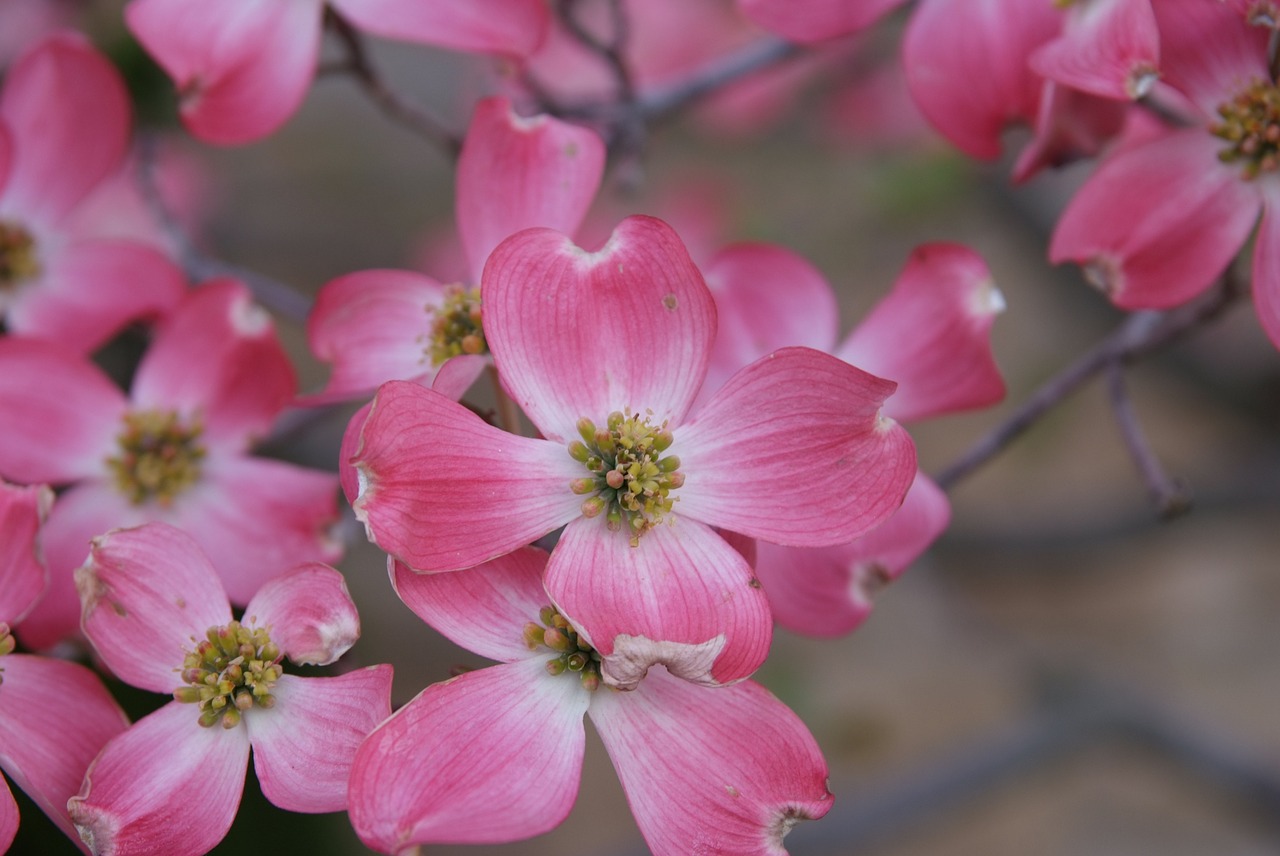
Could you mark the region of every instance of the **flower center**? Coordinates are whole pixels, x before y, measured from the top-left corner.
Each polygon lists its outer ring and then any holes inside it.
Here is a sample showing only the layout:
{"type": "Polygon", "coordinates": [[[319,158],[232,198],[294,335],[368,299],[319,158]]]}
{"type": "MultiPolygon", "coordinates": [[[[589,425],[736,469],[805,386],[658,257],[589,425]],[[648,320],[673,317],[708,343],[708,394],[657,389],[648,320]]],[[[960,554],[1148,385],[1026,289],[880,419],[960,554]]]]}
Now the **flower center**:
{"type": "Polygon", "coordinates": [[[568,672],[578,675],[583,688],[594,692],[600,685],[600,656],[586,641],[582,640],[569,622],[553,607],[548,606],[541,609],[539,616],[541,623],[530,622],[525,626],[523,638],[531,652],[543,647],[549,649],[556,655],[546,663],[547,672],[554,676],[568,672]]]}
{"type": "Polygon", "coordinates": [[[39,275],[41,270],[35,251],[35,242],[30,232],[18,224],[10,221],[0,220],[0,291],[12,290],[22,283],[39,275]]]}
{"type": "Polygon", "coordinates": [[[487,354],[487,345],[481,325],[481,305],[479,289],[455,285],[446,288],[445,301],[438,307],[428,307],[428,312],[433,316],[429,343],[424,352],[430,358],[433,366],[438,366],[453,357],[463,354],[487,354]]]}
{"type": "Polygon", "coordinates": [[[1262,173],[1275,171],[1280,163],[1280,88],[1268,82],[1256,82],[1216,109],[1221,121],[1210,126],[1210,132],[1228,143],[1217,155],[1224,163],[1241,165],[1244,178],[1252,179],[1262,173]]]}
{"type": "Polygon", "coordinates": [[[174,498],[198,480],[206,450],[198,442],[203,429],[198,420],[189,425],[183,423],[175,411],[135,411],[126,414],[124,431],[118,436],[119,454],[106,460],[121,491],[137,506],[154,499],[167,506],[174,498]]]}
{"type": "Polygon", "coordinates": [[[266,709],[274,706],[275,698],[269,692],[283,672],[280,663],[283,654],[270,639],[266,628],[246,628],[236,620],[226,626],[209,628],[206,635],[184,659],[181,671],[183,685],[174,690],[174,698],[179,702],[197,704],[199,711],[198,721],[202,727],[211,727],[220,722],[225,729],[233,728],[241,722],[243,713],[255,706],[266,709]]]}
{"type": "Polygon", "coordinates": [[[648,416],[641,418],[638,413],[628,417],[616,411],[609,415],[606,428],[597,428],[591,420],[584,418],[577,422],[582,441],[573,441],[569,446],[570,455],[583,464],[593,475],[571,481],[571,489],[578,494],[592,494],[582,504],[582,513],[589,518],[605,513],[610,530],[626,529],[630,533],[632,546],[637,545],[639,537],[658,523],[663,515],[670,512],[675,500],[668,494],[684,485],[685,475],[679,472],[680,460],[675,455],[662,456],[674,440],[665,422],[655,427],[648,416]]]}

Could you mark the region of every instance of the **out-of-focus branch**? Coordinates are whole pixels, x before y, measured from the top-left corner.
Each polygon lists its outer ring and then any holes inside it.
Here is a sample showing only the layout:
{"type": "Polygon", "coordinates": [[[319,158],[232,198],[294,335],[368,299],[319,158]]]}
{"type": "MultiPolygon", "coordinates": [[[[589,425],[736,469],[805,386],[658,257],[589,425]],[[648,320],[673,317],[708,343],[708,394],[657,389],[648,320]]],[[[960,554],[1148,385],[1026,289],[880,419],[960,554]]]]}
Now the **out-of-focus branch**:
{"type": "Polygon", "coordinates": [[[763,37],[732,53],[711,62],[691,74],[687,78],[648,93],[638,99],[637,108],[644,120],[653,121],[665,118],[715,91],[761,70],[784,63],[802,54],[803,47],[775,37],[763,37]]]}
{"type": "Polygon", "coordinates": [[[339,39],[346,51],[345,61],[339,64],[327,66],[325,72],[342,71],[351,75],[375,104],[392,119],[437,146],[451,158],[456,158],[461,148],[461,140],[430,112],[406,99],[385,81],[370,59],[361,34],[338,14],[327,8],[325,14],[326,23],[339,39]]]}
{"type": "Polygon", "coordinates": [[[1211,321],[1245,291],[1229,271],[1218,284],[1198,299],[1175,309],[1159,312],[1138,312],[1128,317],[1117,330],[1047,382],[1009,416],[936,477],[936,481],[945,489],[949,489],[993,458],[1056,406],[1079,388],[1112,365],[1121,366],[1142,358],[1188,335],[1211,321]]]}
{"type": "Polygon", "coordinates": [[[1192,499],[1187,486],[1180,480],[1171,478],[1165,471],[1147,440],[1138,421],[1137,414],[1127,391],[1124,376],[1124,367],[1119,361],[1110,363],[1107,369],[1108,390],[1114,415],[1124,441],[1161,517],[1167,520],[1183,515],[1191,509],[1192,499]]]}
{"type": "Polygon", "coordinates": [[[308,297],[289,285],[257,272],[206,255],[195,245],[169,209],[160,191],[156,175],[156,139],[150,135],[141,135],[138,143],[137,166],[137,184],[148,209],[176,251],[177,260],[189,279],[196,282],[218,277],[232,277],[245,283],[260,303],[283,316],[300,324],[304,323],[311,309],[312,302],[308,297]]]}

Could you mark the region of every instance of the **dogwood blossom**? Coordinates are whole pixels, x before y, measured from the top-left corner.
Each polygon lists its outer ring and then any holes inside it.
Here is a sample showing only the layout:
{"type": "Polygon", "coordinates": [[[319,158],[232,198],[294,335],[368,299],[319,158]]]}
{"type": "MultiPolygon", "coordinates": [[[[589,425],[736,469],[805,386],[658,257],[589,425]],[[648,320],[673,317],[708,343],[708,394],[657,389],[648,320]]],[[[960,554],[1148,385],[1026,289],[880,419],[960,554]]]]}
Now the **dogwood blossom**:
{"type": "Polygon", "coordinates": [[[466,573],[421,575],[393,562],[392,579],[399,595],[421,618],[459,645],[502,662],[427,688],[374,731],[357,752],[351,776],[351,821],[365,844],[386,853],[400,853],[417,844],[437,842],[472,843],[515,841],[545,832],[562,822],[576,799],[584,749],[583,713],[593,721],[615,765],[639,827],[654,855],[693,853],[780,854],[784,835],[800,820],[822,817],[831,806],[826,763],[808,730],[786,706],[752,681],[721,688],[698,687],[654,668],[633,692],[616,691],[601,684],[599,654],[549,602],[540,581],[547,555],[536,548],[523,548],[466,573]]]}
{"type": "Polygon", "coordinates": [[[526,439],[491,427],[466,408],[415,384],[392,382],[379,388],[354,463],[361,477],[356,512],[378,545],[417,572],[470,568],[565,526],[546,573],[553,603],[603,657],[603,679],[614,686],[633,687],[655,661],[683,678],[715,685],[749,676],[765,658],[771,633],[767,603],[747,563],[711,526],[785,543],[814,545],[844,543],[881,521],[900,505],[915,469],[914,448],[904,430],[879,410],[895,386],[825,354],[804,348],[782,349],[740,371],[690,420],[690,409],[705,373],[716,322],[712,296],[676,234],[660,220],[636,216],[623,221],[603,249],[589,254],[552,229],[530,229],[508,239],[493,252],[483,274],[486,335],[505,386],[545,439],[526,439]]]}
{"type": "Polygon", "coordinates": [[[244,287],[223,279],[194,290],[159,332],[139,365],[128,397],[102,371],[85,358],[54,343],[13,337],[0,339],[0,461],[0,475],[19,481],[72,485],[56,503],[46,527],[46,547],[52,577],[50,591],[27,621],[25,642],[42,649],[76,631],[79,608],[71,578],[92,537],[113,528],[160,519],[188,530],[211,557],[235,602],[243,604],[266,578],[300,561],[331,561],[342,552],[327,530],[336,518],[336,478],[330,474],[247,454],[252,440],[263,435],[293,394],[296,380],[268,315],[252,303],[244,287]]]}
{"type": "Polygon", "coordinates": [[[21,56],[7,74],[0,97],[0,315],[11,333],[50,339],[84,354],[94,350],[130,321],[164,315],[179,302],[186,286],[183,275],[162,253],[144,243],[120,238],[103,220],[79,216],[81,207],[124,167],[129,142],[130,108],[124,84],[110,63],[79,36],[63,32],[38,43],[21,56]]]}
{"type": "Polygon", "coordinates": [[[267,799],[286,810],[315,813],[342,810],[347,806],[347,781],[356,748],[373,727],[390,714],[391,666],[373,666],[331,678],[306,678],[285,674],[282,660],[323,665],[336,661],[359,637],[359,621],[340,573],[322,564],[302,564],[266,582],[250,601],[241,620],[235,620],[217,573],[194,540],[167,524],[153,523],[134,529],[113,531],[94,540],[87,563],[75,572],[83,609],[83,628],[102,661],[122,680],[144,689],[173,695],[175,699],[107,743],[87,771],[82,788],[67,806],[80,837],[94,854],[164,853],[179,856],[205,853],[223,838],[236,814],[251,749],[259,782],[267,799]]]}

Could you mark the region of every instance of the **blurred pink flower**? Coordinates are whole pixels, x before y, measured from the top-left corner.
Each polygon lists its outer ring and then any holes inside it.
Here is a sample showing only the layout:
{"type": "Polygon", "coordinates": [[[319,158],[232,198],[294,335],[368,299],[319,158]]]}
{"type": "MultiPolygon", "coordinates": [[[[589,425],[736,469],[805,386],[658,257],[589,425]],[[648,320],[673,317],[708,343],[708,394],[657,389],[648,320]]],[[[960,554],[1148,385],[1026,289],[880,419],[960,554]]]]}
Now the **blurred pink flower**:
{"type": "Polygon", "coordinates": [[[266,799],[285,810],[314,813],[346,809],[349,771],[358,744],[390,712],[391,666],[373,666],[332,678],[305,678],[283,674],[282,658],[301,664],[328,664],[337,660],[359,637],[359,620],[340,573],[322,564],[302,564],[266,582],[247,604],[242,622],[235,621],[217,573],[196,542],[179,530],[159,523],[116,531],[95,539],[87,563],[76,572],[85,632],[104,664],[126,683],[175,698],[107,743],[88,770],[82,788],[67,806],[80,837],[94,853],[204,854],[224,837],[235,816],[252,747],[255,769],[266,799]]]}
{"type": "Polygon", "coordinates": [[[785,834],[800,820],[822,817],[831,806],[826,763],[808,730],[792,712],[760,686],[749,681],[722,688],[697,687],[654,668],[633,692],[616,692],[600,684],[600,660],[572,625],[550,606],[540,581],[547,556],[526,547],[465,573],[419,575],[396,563],[392,578],[399,596],[425,621],[460,646],[502,662],[427,688],[372,733],[357,753],[352,771],[350,817],[362,841],[381,852],[400,853],[418,843],[505,843],[541,834],[562,822],[576,799],[584,751],[583,713],[592,720],[616,768],[636,820],[652,852],[660,856],[692,853],[779,854],[785,834]]]}
{"type": "Polygon", "coordinates": [[[539,47],[549,23],[549,11],[544,0],[319,0],[134,0],[124,9],[128,27],[174,81],[180,93],[180,113],[191,133],[208,142],[227,145],[248,143],[273,133],[299,108],[308,90],[317,66],[325,14],[335,14],[362,30],[377,36],[468,51],[525,57],[539,47]]]}
{"type": "Polygon", "coordinates": [[[130,117],[128,97],[120,77],[108,61],[77,36],[65,33],[40,42],[13,64],[0,95],[0,315],[11,333],[54,340],[83,354],[95,349],[130,321],[164,315],[180,300],[186,285],[181,271],[153,247],[115,235],[102,218],[84,217],[80,209],[107,182],[124,168],[128,144],[130,117]]]}
{"type": "Polygon", "coordinates": [[[1258,316],[1270,340],[1280,348],[1280,144],[1280,92],[1268,65],[1268,28],[1252,27],[1229,5],[1191,0],[1170,0],[1156,5],[1162,44],[1162,81],[1153,94],[1169,107],[1185,116],[1189,125],[1124,148],[1105,160],[1068,205],[1054,233],[1049,252],[1053,262],[1075,261],[1085,266],[1086,276],[1122,308],[1163,308],[1183,303],[1204,291],[1227,267],[1258,228],[1252,256],[1253,296],[1258,316]]]}
{"type": "MultiPolygon", "coordinates": [[[[984,261],[974,251],[957,244],[933,243],[916,248],[890,293],[837,345],[838,313],[834,294],[823,276],[805,259],[783,248],[761,244],[738,244],[725,249],[703,266],[718,309],[719,327],[700,401],[707,401],[739,368],[785,346],[802,345],[820,350],[899,384],[882,408],[888,417],[907,422],[988,406],[1004,398],[1005,386],[991,350],[990,329],[1004,302],[984,261]]],[[[793,547],[730,537],[752,564],[765,589],[778,624],[800,634],[828,637],[851,632],[870,615],[873,592],[901,574],[944,531],[951,514],[946,495],[929,478],[918,472],[902,506],[887,520],[855,540],[821,547],[793,547]]]]}
{"type": "Polygon", "coordinates": [[[70,574],[83,560],[91,538],[113,528],[160,519],[186,529],[211,557],[235,603],[244,603],[265,579],[300,561],[332,561],[342,552],[327,530],[337,517],[334,475],[247,454],[253,439],[263,436],[294,393],[297,380],[268,315],[254,304],[241,284],[223,279],[195,289],[160,330],[138,367],[128,397],[91,361],[57,344],[14,337],[0,341],[0,473],[16,481],[72,485],[58,500],[47,523],[46,545],[52,577],[51,589],[26,622],[24,642],[43,649],[75,631],[79,614],[70,574]]]}

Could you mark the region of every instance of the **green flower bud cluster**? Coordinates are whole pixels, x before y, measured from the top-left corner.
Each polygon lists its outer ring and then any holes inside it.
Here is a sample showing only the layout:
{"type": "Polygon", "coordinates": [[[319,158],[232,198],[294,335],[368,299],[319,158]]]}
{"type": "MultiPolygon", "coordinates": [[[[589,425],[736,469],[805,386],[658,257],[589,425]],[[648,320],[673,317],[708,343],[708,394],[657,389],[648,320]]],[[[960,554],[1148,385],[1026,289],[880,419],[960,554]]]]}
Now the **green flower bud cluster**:
{"type": "Polygon", "coordinates": [[[627,529],[634,547],[640,537],[672,510],[674,500],[669,493],[683,486],[685,478],[679,471],[680,459],[675,455],[661,456],[674,442],[665,422],[655,428],[648,417],[642,418],[637,413],[629,417],[617,411],[610,414],[605,428],[598,428],[587,418],[580,419],[577,426],[582,440],[569,444],[569,454],[585,466],[594,476],[574,480],[570,487],[577,494],[593,494],[581,504],[583,516],[594,517],[604,513],[610,530],[627,529]]]}
{"type": "Polygon", "coordinates": [[[480,292],[478,288],[466,288],[460,285],[452,285],[446,291],[444,302],[438,307],[427,309],[433,316],[429,342],[425,352],[433,366],[439,366],[452,357],[464,354],[484,354],[488,352],[487,345],[482,329],[480,292]]]}
{"type": "Polygon", "coordinates": [[[547,661],[546,667],[549,674],[554,675],[569,673],[577,674],[583,688],[589,691],[597,690],[601,684],[600,667],[600,656],[586,641],[581,639],[570,623],[550,605],[540,611],[541,624],[530,622],[525,626],[523,637],[526,644],[532,652],[543,646],[556,653],[555,657],[547,661]]]}
{"type": "Polygon", "coordinates": [[[117,438],[120,453],[106,460],[118,487],[136,506],[154,500],[166,506],[177,496],[197,481],[206,452],[198,442],[203,428],[198,421],[186,426],[175,411],[150,410],[127,413],[124,418],[125,429],[117,438]]]}
{"type": "Polygon", "coordinates": [[[225,626],[209,628],[205,637],[184,659],[181,675],[184,685],[174,690],[174,697],[178,702],[198,704],[201,727],[211,727],[220,722],[223,728],[232,729],[241,722],[243,713],[255,706],[270,709],[276,702],[270,691],[283,672],[280,662],[282,654],[264,628],[246,628],[236,620],[225,626]]]}
{"type": "Polygon", "coordinates": [[[1230,164],[1240,163],[1246,180],[1256,178],[1260,173],[1274,172],[1280,164],[1280,88],[1268,82],[1257,82],[1217,108],[1217,113],[1223,120],[1209,127],[1212,133],[1230,144],[1217,154],[1222,162],[1230,164]]]}

